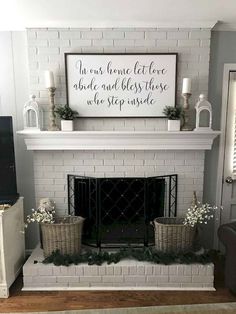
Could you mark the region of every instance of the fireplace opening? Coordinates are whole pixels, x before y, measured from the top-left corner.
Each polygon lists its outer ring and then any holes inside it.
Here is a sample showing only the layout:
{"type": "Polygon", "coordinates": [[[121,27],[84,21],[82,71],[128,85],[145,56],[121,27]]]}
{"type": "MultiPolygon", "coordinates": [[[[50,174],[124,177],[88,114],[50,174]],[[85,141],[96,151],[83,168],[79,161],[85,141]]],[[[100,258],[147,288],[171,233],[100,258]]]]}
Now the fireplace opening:
{"type": "Polygon", "coordinates": [[[104,247],[136,247],[154,245],[154,230],[150,223],[157,217],[165,216],[170,217],[176,216],[177,202],[177,174],[143,178],[135,177],[113,178],[97,178],[73,175],[68,175],[68,202],[69,214],[83,216],[85,220],[82,240],[84,244],[101,248],[104,247]]]}

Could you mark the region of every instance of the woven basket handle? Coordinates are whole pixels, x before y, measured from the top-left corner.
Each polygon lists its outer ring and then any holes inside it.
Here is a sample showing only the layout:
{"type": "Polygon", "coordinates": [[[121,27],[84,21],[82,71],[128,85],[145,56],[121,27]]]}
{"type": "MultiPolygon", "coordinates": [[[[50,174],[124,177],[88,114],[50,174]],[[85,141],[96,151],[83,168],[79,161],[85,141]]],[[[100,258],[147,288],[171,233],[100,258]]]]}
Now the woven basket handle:
{"type": "Polygon", "coordinates": [[[85,221],[87,219],[81,216],[77,216],[82,220],[80,221],[85,221]]]}
{"type": "Polygon", "coordinates": [[[155,231],[155,226],[154,221],[150,221],[150,225],[152,225],[155,231]]]}

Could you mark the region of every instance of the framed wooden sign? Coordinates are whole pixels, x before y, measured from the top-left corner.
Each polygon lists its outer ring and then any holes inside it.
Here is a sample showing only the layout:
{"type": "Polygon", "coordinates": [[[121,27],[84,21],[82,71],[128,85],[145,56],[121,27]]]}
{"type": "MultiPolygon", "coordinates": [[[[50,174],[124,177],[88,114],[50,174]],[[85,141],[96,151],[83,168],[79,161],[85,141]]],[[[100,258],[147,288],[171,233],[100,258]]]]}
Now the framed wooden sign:
{"type": "Polygon", "coordinates": [[[78,111],[81,117],[163,117],[163,109],[166,105],[175,106],[176,98],[177,53],[139,54],[91,54],[65,53],[66,74],[67,104],[73,109],[78,111]]]}

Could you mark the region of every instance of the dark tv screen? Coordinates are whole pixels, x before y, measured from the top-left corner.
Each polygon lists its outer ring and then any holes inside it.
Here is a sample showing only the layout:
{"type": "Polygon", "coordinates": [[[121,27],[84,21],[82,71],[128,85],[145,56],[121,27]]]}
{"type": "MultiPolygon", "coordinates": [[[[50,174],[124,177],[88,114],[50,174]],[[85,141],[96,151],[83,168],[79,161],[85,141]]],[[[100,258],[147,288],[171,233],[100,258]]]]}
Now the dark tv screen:
{"type": "Polygon", "coordinates": [[[6,202],[10,203],[14,202],[14,199],[19,195],[17,194],[16,177],[15,162],[14,145],[13,130],[12,117],[8,116],[0,116],[0,203],[6,202]]]}

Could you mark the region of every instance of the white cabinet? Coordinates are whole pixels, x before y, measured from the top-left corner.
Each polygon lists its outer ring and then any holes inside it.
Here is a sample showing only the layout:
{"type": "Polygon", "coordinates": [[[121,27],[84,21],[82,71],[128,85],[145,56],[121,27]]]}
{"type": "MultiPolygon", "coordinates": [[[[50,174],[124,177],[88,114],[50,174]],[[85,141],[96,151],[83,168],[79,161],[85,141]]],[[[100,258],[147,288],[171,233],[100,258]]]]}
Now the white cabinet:
{"type": "Polygon", "coordinates": [[[22,266],[24,262],[25,254],[24,222],[23,203],[23,197],[20,197],[14,205],[8,209],[4,210],[0,210],[0,297],[5,298],[9,296],[9,288],[16,278],[21,270],[22,266]]]}

